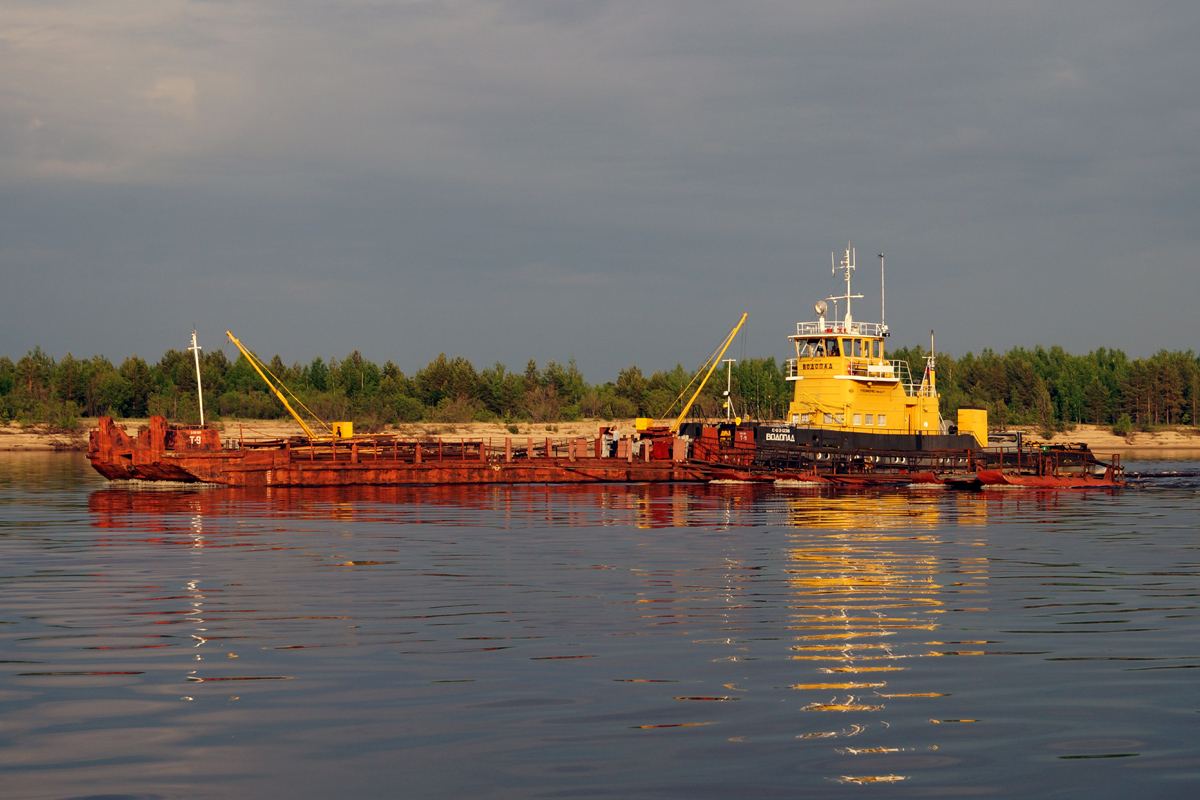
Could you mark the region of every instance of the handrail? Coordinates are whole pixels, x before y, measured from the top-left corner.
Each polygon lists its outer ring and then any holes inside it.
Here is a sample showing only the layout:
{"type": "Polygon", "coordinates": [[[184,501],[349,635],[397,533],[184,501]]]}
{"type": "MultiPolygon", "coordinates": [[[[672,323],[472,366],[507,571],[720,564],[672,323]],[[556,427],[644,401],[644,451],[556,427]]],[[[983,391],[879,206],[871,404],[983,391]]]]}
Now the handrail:
{"type": "MultiPolygon", "coordinates": [[[[933,397],[937,395],[924,384],[917,384],[912,375],[907,361],[900,359],[871,359],[860,357],[830,357],[847,361],[846,368],[848,375],[853,377],[876,378],[880,380],[897,380],[904,389],[906,396],[913,397],[920,396],[933,397]],[[874,376],[870,373],[876,368],[880,373],[874,376]]],[[[799,363],[821,357],[791,358],[785,360],[785,379],[793,380],[800,377],[799,363]]],[[[817,372],[813,377],[818,378],[832,377],[832,371],[817,372]]]]}
{"type": "Polygon", "coordinates": [[[852,321],[848,328],[842,320],[824,320],[821,321],[797,322],[797,333],[791,338],[810,337],[832,335],[868,336],[881,337],[888,331],[887,326],[881,323],[875,323],[852,321]]]}

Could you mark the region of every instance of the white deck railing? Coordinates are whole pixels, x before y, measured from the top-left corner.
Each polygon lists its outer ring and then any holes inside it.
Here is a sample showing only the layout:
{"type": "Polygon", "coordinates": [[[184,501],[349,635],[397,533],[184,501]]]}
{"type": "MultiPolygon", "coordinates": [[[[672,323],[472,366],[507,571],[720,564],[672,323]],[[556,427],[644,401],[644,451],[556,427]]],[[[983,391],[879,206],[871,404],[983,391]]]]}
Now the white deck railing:
{"type": "Polygon", "coordinates": [[[869,336],[883,336],[886,331],[886,326],[881,323],[873,323],[853,321],[848,328],[843,321],[835,320],[823,320],[825,321],[797,322],[797,331],[794,338],[819,336],[830,334],[869,336]]]}
{"type": "MultiPolygon", "coordinates": [[[[874,378],[884,380],[898,380],[903,387],[907,396],[934,396],[932,389],[914,381],[907,362],[903,360],[883,360],[851,357],[845,359],[847,371],[846,375],[870,379],[874,378]]],[[[802,363],[816,360],[809,358],[790,358],[785,361],[785,377],[790,380],[801,379],[804,371],[799,368],[802,363]]],[[[812,377],[828,377],[832,373],[827,370],[814,372],[812,377]]]]}

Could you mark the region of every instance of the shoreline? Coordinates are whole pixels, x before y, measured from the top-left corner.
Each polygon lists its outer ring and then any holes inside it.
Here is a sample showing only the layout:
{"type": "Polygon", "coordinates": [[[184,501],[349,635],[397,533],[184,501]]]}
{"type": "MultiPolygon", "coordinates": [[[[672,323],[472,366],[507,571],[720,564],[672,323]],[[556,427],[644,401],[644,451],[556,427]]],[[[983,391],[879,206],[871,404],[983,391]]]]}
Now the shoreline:
{"type": "MultiPolygon", "coordinates": [[[[1200,429],[1180,426],[1147,432],[1136,431],[1125,437],[1114,435],[1110,427],[1079,425],[1072,431],[1057,434],[1047,441],[1052,444],[1082,443],[1098,455],[1131,455],[1154,458],[1184,458],[1195,452],[1200,459],[1200,429]]],[[[406,437],[421,438],[430,437],[503,438],[507,437],[562,438],[577,436],[594,437],[602,426],[614,425],[625,434],[634,431],[633,419],[610,421],[597,420],[551,423],[519,423],[516,434],[499,422],[444,423],[412,423],[386,427],[385,432],[406,437]]],[[[89,434],[98,426],[95,420],[88,420],[76,433],[52,432],[41,426],[22,427],[14,423],[0,426],[0,452],[86,452],[89,434]]],[[[302,435],[300,427],[290,420],[221,421],[222,437],[243,435],[247,438],[283,438],[302,435]]],[[[129,419],[116,422],[132,434],[140,426],[149,423],[144,419],[129,419]]],[[[1028,440],[1044,441],[1035,429],[1023,429],[1028,440]]]]}

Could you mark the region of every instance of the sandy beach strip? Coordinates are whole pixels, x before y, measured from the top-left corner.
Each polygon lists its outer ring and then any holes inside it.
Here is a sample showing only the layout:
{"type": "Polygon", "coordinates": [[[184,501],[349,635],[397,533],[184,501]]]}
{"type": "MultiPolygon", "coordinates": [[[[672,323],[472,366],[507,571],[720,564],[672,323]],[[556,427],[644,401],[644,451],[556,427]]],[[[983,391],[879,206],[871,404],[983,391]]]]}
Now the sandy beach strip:
{"type": "MultiPolygon", "coordinates": [[[[1023,429],[1029,441],[1047,441],[1052,444],[1082,443],[1097,454],[1119,454],[1124,458],[1200,458],[1200,429],[1186,426],[1144,432],[1136,431],[1125,437],[1115,435],[1109,427],[1079,425],[1072,431],[1058,434],[1049,440],[1044,440],[1035,429],[1023,429]]],[[[414,423],[388,427],[385,432],[407,438],[492,438],[496,440],[534,438],[595,437],[603,426],[614,425],[626,436],[634,430],[634,421],[630,419],[610,423],[602,420],[550,423],[518,422],[516,434],[502,423],[414,423]]],[[[22,426],[12,423],[0,427],[0,452],[21,452],[86,451],[89,433],[98,423],[89,418],[76,433],[51,431],[39,426],[22,426]]],[[[293,421],[275,420],[221,421],[222,437],[243,437],[247,439],[285,438],[302,435],[301,429],[293,421]]],[[[118,422],[132,435],[149,421],[142,419],[129,419],[118,422]]]]}

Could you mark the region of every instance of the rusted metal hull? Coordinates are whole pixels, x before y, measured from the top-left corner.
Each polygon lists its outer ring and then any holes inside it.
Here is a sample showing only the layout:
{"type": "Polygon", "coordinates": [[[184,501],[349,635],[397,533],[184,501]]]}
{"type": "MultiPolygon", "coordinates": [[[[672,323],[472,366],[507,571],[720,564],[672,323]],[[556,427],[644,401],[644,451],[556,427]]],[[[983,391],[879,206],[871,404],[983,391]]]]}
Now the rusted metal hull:
{"type": "Polygon", "coordinates": [[[908,452],[800,447],[759,452],[752,436],[736,431],[724,440],[703,430],[689,453],[686,439],[658,434],[633,445],[627,439],[616,443],[602,437],[553,441],[549,439],[453,440],[403,440],[394,436],[315,441],[300,438],[257,441],[222,440],[216,429],[169,425],[163,417],[152,417],[150,425],[132,437],[106,417],[90,436],[88,456],[95,469],[110,480],[198,482],[240,487],[307,487],[484,484],[568,484],[632,482],[705,482],[711,480],[788,485],[820,484],[847,487],[922,485],[974,489],[996,486],[1066,489],[1120,485],[1121,469],[1118,458],[1105,465],[1085,450],[1019,449],[1007,452],[925,450],[908,452]]]}
{"type": "Polygon", "coordinates": [[[454,484],[578,483],[644,481],[701,481],[709,479],[707,470],[673,462],[628,463],[599,459],[581,459],[574,461],[550,459],[533,462],[456,462],[389,463],[385,460],[362,463],[303,463],[281,458],[269,464],[249,462],[245,459],[185,457],[177,460],[177,467],[199,481],[234,486],[318,486],[454,484]]]}
{"type": "Polygon", "coordinates": [[[216,430],[168,425],[163,417],[152,417],[150,427],[133,437],[104,417],[90,439],[88,456],[94,468],[110,480],[197,482],[243,487],[270,486],[312,487],[331,486],[393,486],[431,484],[491,484],[709,481],[711,472],[708,465],[686,461],[673,452],[655,461],[649,447],[639,459],[626,449],[624,458],[608,457],[594,441],[576,440],[557,442],[528,438],[515,449],[511,437],[500,446],[490,441],[412,441],[368,439],[314,443],[299,439],[246,442],[232,440],[222,443],[216,430]]]}
{"type": "Polygon", "coordinates": [[[1111,488],[1121,485],[1114,478],[1110,471],[1103,476],[1097,476],[1085,473],[1061,475],[1046,474],[1046,475],[1007,473],[997,470],[981,470],[976,474],[981,487],[1000,487],[1058,489],[1099,488],[1111,488]]]}

